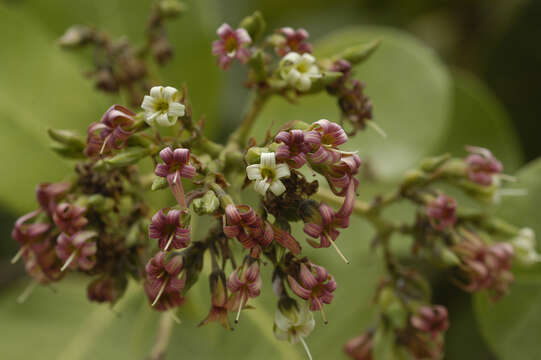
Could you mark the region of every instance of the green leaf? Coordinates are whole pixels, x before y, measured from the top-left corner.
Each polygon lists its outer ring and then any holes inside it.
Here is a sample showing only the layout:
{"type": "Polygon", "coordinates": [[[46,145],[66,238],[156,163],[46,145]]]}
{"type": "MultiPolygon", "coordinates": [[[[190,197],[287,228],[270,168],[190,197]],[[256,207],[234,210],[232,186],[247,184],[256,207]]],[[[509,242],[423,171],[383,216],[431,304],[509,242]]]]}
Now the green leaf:
{"type": "Polygon", "coordinates": [[[463,154],[465,145],[481,146],[490,149],[503,163],[507,171],[514,171],[523,163],[523,156],[517,134],[506,111],[492,92],[478,79],[472,74],[457,69],[453,72],[454,88],[454,103],[452,120],[447,130],[445,139],[439,148],[439,152],[449,152],[457,156],[463,154]]]}
{"type": "MultiPolygon", "coordinates": [[[[374,54],[364,63],[355,70],[355,77],[366,83],[365,93],[373,100],[375,122],[381,126],[389,135],[385,140],[370,128],[351,139],[345,147],[349,150],[358,150],[361,156],[370,160],[377,174],[386,177],[395,177],[411,166],[416,165],[420,158],[433,152],[434,148],[442,141],[447,124],[451,103],[451,85],[448,72],[432,51],[410,35],[404,32],[383,27],[357,27],[335,32],[315,44],[315,56],[319,58],[331,56],[349,47],[377,39],[381,39],[382,43],[374,54]]],[[[273,99],[266,107],[253,133],[261,141],[266,131],[273,123],[273,130],[277,130],[280,125],[293,120],[300,120],[310,123],[323,118],[339,122],[339,110],[335,99],[325,94],[304,97],[297,105],[287,103],[282,99],[273,99]]]]}
{"type": "MultiPolygon", "coordinates": [[[[475,311],[483,334],[493,349],[502,360],[521,359],[530,360],[539,359],[539,331],[541,331],[541,272],[538,266],[530,269],[524,268],[515,271],[516,280],[510,289],[510,293],[495,304],[490,303],[485,295],[479,294],[475,296],[475,311]]],[[[539,220],[539,205],[541,201],[541,159],[538,159],[525,167],[517,173],[519,187],[527,189],[528,195],[523,197],[505,198],[498,208],[497,214],[514,224],[521,227],[527,226],[535,230],[537,235],[541,235],[541,224],[539,220]]]]}

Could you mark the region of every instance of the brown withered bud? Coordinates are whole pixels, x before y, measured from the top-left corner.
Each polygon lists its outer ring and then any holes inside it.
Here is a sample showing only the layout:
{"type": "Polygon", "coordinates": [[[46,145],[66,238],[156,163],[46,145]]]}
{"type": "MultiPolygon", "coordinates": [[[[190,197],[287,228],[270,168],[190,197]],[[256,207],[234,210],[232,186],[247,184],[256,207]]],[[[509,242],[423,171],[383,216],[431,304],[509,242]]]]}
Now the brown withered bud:
{"type": "Polygon", "coordinates": [[[372,360],[373,336],[373,331],[368,331],[356,337],[351,339],[345,344],[344,348],[344,352],[351,358],[355,360],[372,360]]]}
{"type": "Polygon", "coordinates": [[[291,169],[291,173],[290,177],[281,179],[286,188],[285,192],[279,196],[276,196],[270,192],[264,200],[264,205],[267,211],[278,219],[281,218],[285,218],[291,221],[297,221],[302,219],[301,209],[304,203],[309,197],[317,192],[318,186],[318,181],[316,180],[309,182],[301,173],[291,169]]]}
{"type": "Polygon", "coordinates": [[[115,77],[112,72],[110,68],[102,68],[98,69],[94,75],[95,79],[95,86],[100,90],[111,93],[116,93],[119,89],[119,85],[115,77]]]}
{"type": "Polygon", "coordinates": [[[151,50],[154,57],[157,63],[163,66],[172,58],[173,54],[173,49],[170,43],[165,35],[161,34],[160,35],[154,36],[151,41],[151,50]]]}

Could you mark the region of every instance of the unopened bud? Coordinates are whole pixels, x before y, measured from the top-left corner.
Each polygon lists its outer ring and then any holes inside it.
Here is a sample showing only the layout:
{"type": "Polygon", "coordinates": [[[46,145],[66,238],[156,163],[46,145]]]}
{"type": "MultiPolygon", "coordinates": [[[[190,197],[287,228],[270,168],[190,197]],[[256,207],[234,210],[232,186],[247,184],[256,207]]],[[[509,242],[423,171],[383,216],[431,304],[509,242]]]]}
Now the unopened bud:
{"type": "Polygon", "coordinates": [[[343,73],[339,72],[329,71],[325,71],[321,73],[321,77],[314,79],[310,88],[308,91],[305,91],[306,94],[314,94],[320,92],[328,86],[332,84],[342,77],[343,73]]]}
{"type": "Polygon", "coordinates": [[[245,156],[245,161],[249,164],[256,164],[260,163],[260,158],[262,153],[266,153],[270,150],[266,147],[253,147],[249,148],[245,156]]]}
{"type": "Polygon", "coordinates": [[[379,46],[381,44],[381,40],[375,40],[370,42],[350,47],[346,49],[342,52],[334,56],[333,59],[337,60],[342,59],[346,60],[353,65],[356,65],[361,63],[368,59],[375,51],[379,46]]]}
{"type": "Polygon", "coordinates": [[[155,177],[152,184],[151,189],[153,191],[155,191],[163,189],[170,187],[169,186],[167,179],[168,178],[156,177],[155,177]]]}
{"type": "Polygon", "coordinates": [[[50,138],[58,143],[66,146],[75,150],[79,150],[83,151],[86,145],[84,140],[76,133],[72,131],[66,130],[49,129],[48,134],[50,138]]]}
{"type": "Polygon", "coordinates": [[[419,170],[414,169],[407,171],[404,176],[403,185],[406,188],[414,186],[424,182],[428,179],[427,175],[423,172],[419,170]]]}
{"type": "Polygon", "coordinates": [[[204,196],[193,201],[194,211],[199,215],[211,214],[215,212],[220,206],[220,202],[218,198],[213,191],[209,190],[205,194],[204,196]]]}
{"type": "Polygon", "coordinates": [[[246,17],[241,21],[240,26],[246,30],[250,36],[253,42],[257,41],[258,39],[263,33],[265,29],[266,25],[265,21],[260,11],[256,11],[251,15],[246,17]]]}
{"type": "Polygon", "coordinates": [[[123,151],[112,157],[103,160],[106,164],[114,168],[118,168],[128,166],[136,163],[145,157],[149,155],[149,149],[141,148],[129,148],[123,151]]]}
{"type": "Polygon", "coordinates": [[[158,3],[159,10],[161,15],[165,17],[173,18],[178,16],[187,10],[187,6],[183,3],[179,1],[175,0],[160,0],[158,3]]]}
{"type": "Polygon", "coordinates": [[[448,153],[440,156],[432,157],[425,159],[421,162],[421,169],[427,172],[432,172],[434,171],[442,165],[448,160],[451,158],[451,155],[448,153]]]}
{"type": "Polygon", "coordinates": [[[81,46],[85,45],[91,41],[93,37],[93,31],[89,27],[82,25],[74,25],[69,28],[66,31],[58,40],[58,43],[62,46],[68,48],[72,48],[81,46]]]}
{"type": "Polygon", "coordinates": [[[50,147],[53,151],[59,155],[64,158],[71,159],[78,159],[85,158],[85,156],[83,152],[79,150],[76,150],[68,146],[59,144],[52,144],[50,147]]]}
{"type": "Polygon", "coordinates": [[[259,83],[264,81],[267,76],[264,53],[260,50],[256,50],[250,59],[248,63],[252,71],[252,75],[255,81],[259,83]]]}

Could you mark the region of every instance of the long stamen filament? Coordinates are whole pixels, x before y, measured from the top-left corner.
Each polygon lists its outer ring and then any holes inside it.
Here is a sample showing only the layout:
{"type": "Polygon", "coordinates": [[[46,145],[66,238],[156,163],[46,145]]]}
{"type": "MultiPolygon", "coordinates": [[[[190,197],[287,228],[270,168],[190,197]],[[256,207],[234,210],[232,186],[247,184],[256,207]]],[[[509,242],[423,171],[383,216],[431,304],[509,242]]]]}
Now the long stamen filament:
{"type": "Polygon", "coordinates": [[[235,323],[238,323],[239,321],[240,314],[243,307],[244,298],[244,294],[241,294],[241,298],[240,301],[239,306],[235,320],[235,323]]]}
{"type": "Polygon", "coordinates": [[[299,335],[299,339],[303,346],[308,356],[309,360],[312,360],[312,356],[308,347],[306,343],[302,337],[300,336],[299,335]]]}
{"type": "Polygon", "coordinates": [[[60,270],[61,272],[65,271],[68,266],[72,263],[76,256],[78,251],[76,250],[72,252],[72,253],[66,261],[60,270]]]}
{"type": "Polygon", "coordinates": [[[173,239],[175,235],[175,232],[173,232],[169,238],[169,239],[164,249],[164,251],[167,251],[172,242],[173,239]]]}
{"type": "Polygon", "coordinates": [[[21,257],[24,253],[28,247],[28,245],[22,246],[12,259],[11,262],[11,264],[15,264],[21,257]]]}
{"type": "Polygon", "coordinates": [[[16,300],[18,304],[23,304],[28,298],[32,293],[38,284],[38,282],[36,281],[32,281],[25,289],[17,299],[18,300],[16,300]]]}
{"type": "Polygon", "coordinates": [[[110,138],[113,134],[112,132],[111,134],[110,134],[106,137],[100,150],[100,155],[102,155],[108,142],[110,138]]]}
{"type": "Polygon", "coordinates": [[[365,122],[367,123],[366,124],[376,131],[377,133],[385,139],[387,136],[386,132],[378,125],[373,121],[369,120],[365,122]]]}
{"type": "Polygon", "coordinates": [[[345,263],[348,264],[350,263],[348,259],[346,258],[338,247],[332,239],[328,234],[325,234],[326,237],[329,241],[335,250],[345,263]]]}
{"type": "Polygon", "coordinates": [[[163,293],[167,284],[167,281],[164,281],[163,284],[160,289],[156,297],[151,305],[152,307],[156,305],[156,304],[159,300],[163,293]]]}

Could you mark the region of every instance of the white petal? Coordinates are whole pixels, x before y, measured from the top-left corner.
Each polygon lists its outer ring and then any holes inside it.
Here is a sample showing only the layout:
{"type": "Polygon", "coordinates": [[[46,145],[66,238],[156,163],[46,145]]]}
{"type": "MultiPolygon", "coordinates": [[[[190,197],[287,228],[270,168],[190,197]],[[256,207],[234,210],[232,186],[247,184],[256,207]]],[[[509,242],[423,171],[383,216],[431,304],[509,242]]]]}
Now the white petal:
{"type": "Polygon", "coordinates": [[[277,310],[275,313],[275,317],[274,321],[277,328],[283,331],[287,332],[290,328],[292,325],[291,321],[284,315],[283,315],[281,311],[277,310]]]}
{"type": "Polygon", "coordinates": [[[273,152],[268,152],[266,153],[262,153],[260,159],[261,168],[275,169],[276,168],[276,164],[275,153],[273,152]]]}
{"type": "Polygon", "coordinates": [[[169,108],[168,113],[170,116],[184,116],[185,112],[185,107],[183,104],[176,102],[172,102],[169,104],[169,108]]]}
{"type": "Polygon", "coordinates": [[[154,86],[156,87],[152,87],[150,91],[150,96],[156,99],[161,98],[162,96],[163,87],[161,86],[154,86]]]}
{"type": "Polygon", "coordinates": [[[282,194],[286,191],[286,188],[280,180],[274,180],[270,185],[270,189],[276,196],[280,196],[282,194]]]}
{"type": "Polygon", "coordinates": [[[165,87],[163,95],[165,100],[168,102],[174,100],[175,96],[175,94],[179,91],[173,87],[168,86],[166,87],[165,87]]]}
{"type": "Polygon", "coordinates": [[[309,64],[313,64],[315,61],[315,57],[310,54],[306,53],[304,53],[301,57],[301,61],[309,64]]]}
{"type": "Polygon", "coordinates": [[[257,180],[254,184],[254,189],[259,193],[264,196],[270,185],[267,181],[263,180],[257,180]]]}
{"type": "Polygon", "coordinates": [[[170,118],[167,114],[168,113],[160,113],[157,118],[156,120],[159,125],[161,126],[168,127],[174,125],[176,122],[176,117],[174,117],[170,118]]]}
{"type": "Polygon", "coordinates": [[[291,176],[290,175],[290,170],[288,165],[286,164],[278,164],[276,168],[276,178],[278,179],[291,176]]]}
{"type": "Polygon", "coordinates": [[[315,326],[315,321],[312,317],[312,319],[308,321],[300,326],[296,327],[296,330],[299,335],[299,336],[306,337],[312,332],[315,326]]]}
{"type": "Polygon", "coordinates": [[[283,341],[288,341],[289,339],[289,333],[277,327],[274,330],[274,334],[277,339],[283,341]]]}
{"type": "Polygon", "coordinates": [[[318,67],[316,65],[312,65],[306,73],[308,75],[313,78],[319,78],[322,76],[320,72],[318,67]]]}
{"type": "Polygon", "coordinates": [[[302,75],[299,80],[296,84],[297,89],[300,91],[308,91],[310,88],[312,83],[310,77],[306,75],[302,75]]]}
{"type": "Polygon", "coordinates": [[[262,178],[260,171],[260,165],[258,164],[255,164],[247,166],[246,171],[248,179],[253,180],[261,180],[262,178]]]}
{"type": "Polygon", "coordinates": [[[285,80],[290,84],[294,85],[301,77],[301,73],[296,69],[291,69],[287,75],[285,76],[285,80]]]}
{"type": "Polygon", "coordinates": [[[297,63],[300,61],[301,57],[301,55],[295,52],[290,52],[282,59],[282,63],[289,62],[293,63],[297,63]]]}
{"type": "Polygon", "coordinates": [[[145,114],[145,120],[151,127],[154,123],[154,121],[156,117],[161,113],[157,112],[148,112],[148,110],[145,114]]]}
{"type": "Polygon", "coordinates": [[[155,107],[155,101],[153,97],[146,95],[145,94],[143,101],[140,107],[149,112],[153,112],[155,107]]]}

